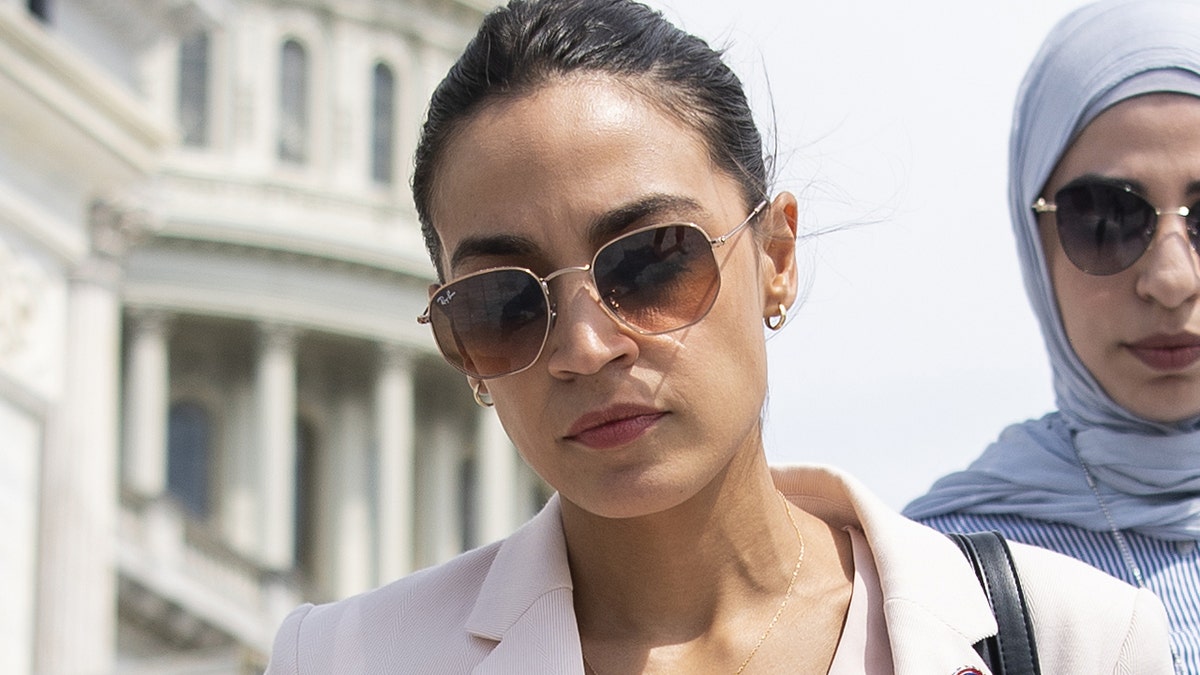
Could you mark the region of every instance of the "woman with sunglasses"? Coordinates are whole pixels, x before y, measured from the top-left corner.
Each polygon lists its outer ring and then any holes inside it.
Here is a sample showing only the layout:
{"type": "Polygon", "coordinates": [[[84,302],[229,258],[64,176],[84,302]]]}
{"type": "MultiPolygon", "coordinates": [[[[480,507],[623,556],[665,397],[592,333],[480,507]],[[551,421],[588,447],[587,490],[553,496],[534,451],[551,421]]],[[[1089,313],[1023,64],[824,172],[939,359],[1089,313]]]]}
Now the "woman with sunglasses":
{"type": "Polygon", "coordinates": [[[1010,538],[1066,553],[1159,595],[1169,611],[1174,655],[1180,672],[1200,673],[1200,408],[1200,116],[1200,3],[1193,0],[1116,0],[1084,7],[1067,16],[1052,30],[1030,68],[1018,95],[1010,147],[1010,205],[1026,288],[1042,328],[1052,365],[1058,412],[1008,428],[967,470],[944,477],[904,513],[945,531],[998,530],[1010,538]]]}
{"type": "MultiPolygon", "coordinates": [[[[887,509],[846,476],[824,468],[769,469],[761,431],[767,379],[764,328],[778,330],[796,297],[796,198],[786,192],[768,199],[767,161],[742,86],[714,50],[630,0],[515,0],[492,13],[433,96],[417,153],[413,185],[417,209],[439,279],[420,321],[429,325],[446,360],[464,374],[481,405],[492,405],[523,457],[557,493],[539,515],[510,537],[356,598],[293,611],[279,632],[269,672],[563,673],[983,673],[974,644],[996,633],[996,621],[971,566],[950,540],[887,509]]],[[[1014,549],[1047,672],[1169,672],[1164,618],[1155,598],[1064,556],[1019,545],[1014,549]]]]}

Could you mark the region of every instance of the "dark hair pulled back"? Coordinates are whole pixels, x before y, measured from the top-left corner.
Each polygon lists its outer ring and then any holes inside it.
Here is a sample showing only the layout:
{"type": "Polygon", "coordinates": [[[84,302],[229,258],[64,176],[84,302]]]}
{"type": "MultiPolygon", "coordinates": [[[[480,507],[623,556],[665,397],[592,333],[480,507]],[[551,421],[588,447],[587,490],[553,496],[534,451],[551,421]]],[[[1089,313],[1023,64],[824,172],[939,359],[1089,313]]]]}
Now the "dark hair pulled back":
{"type": "Polygon", "coordinates": [[[412,188],[426,246],[441,280],[441,242],[432,224],[431,203],[439,160],[456,131],[491,100],[520,96],[559,76],[591,72],[629,78],[635,88],[697,131],[706,142],[712,162],[742,185],[747,206],[767,195],[767,169],[761,139],[740,80],[705,41],[674,26],[659,13],[634,0],[514,0],[487,15],[477,33],[433,93],[416,152],[412,188]]]}

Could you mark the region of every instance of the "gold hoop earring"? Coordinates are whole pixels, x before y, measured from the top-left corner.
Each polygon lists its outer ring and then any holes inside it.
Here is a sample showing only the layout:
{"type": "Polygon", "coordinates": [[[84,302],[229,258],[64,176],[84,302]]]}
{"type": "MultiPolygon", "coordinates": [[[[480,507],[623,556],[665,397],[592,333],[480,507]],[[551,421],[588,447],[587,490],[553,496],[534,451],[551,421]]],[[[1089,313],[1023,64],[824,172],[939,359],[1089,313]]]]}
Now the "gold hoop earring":
{"type": "Polygon", "coordinates": [[[483,385],[483,380],[475,380],[472,386],[474,400],[478,406],[485,408],[489,408],[494,406],[494,402],[489,393],[482,389],[483,385]]]}
{"type": "Polygon", "coordinates": [[[764,323],[766,327],[772,331],[779,331],[783,326],[787,317],[787,309],[784,304],[780,303],[778,306],[778,314],[775,316],[769,316],[764,318],[764,323]]]}

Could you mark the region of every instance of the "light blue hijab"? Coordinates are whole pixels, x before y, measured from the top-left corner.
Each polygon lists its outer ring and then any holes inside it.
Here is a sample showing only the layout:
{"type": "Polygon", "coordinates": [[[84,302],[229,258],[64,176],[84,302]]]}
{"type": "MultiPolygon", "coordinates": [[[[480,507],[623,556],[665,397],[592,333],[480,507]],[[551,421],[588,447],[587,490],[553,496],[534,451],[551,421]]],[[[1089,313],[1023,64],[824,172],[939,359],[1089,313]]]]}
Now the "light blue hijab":
{"type": "Polygon", "coordinates": [[[1090,530],[1107,531],[1110,527],[1088,483],[1080,461],[1086,462],[1117,527],[1171,540],[1200,539],[1200,417],[1170,425],[1144,420],[1113,402],[1079,360],[1066,338],[1041,247],[1038,225],[1031,206],[1071,142],[1093,118],[1116,103],[1142,94],[1171,91],[1200,97],[1200,0],[1105,0],[1073,11],[1051,30],[1025,77],[1018,94],[1010,140],[1009,206],[1027,294],[1039,321],[1050,358],[1058,413],[1007,428],[968,469],[938,479],[929,493],[906,506],[905,516],[920,518],[954,512],[1015,515],[1076,525],[1090,530]]]}

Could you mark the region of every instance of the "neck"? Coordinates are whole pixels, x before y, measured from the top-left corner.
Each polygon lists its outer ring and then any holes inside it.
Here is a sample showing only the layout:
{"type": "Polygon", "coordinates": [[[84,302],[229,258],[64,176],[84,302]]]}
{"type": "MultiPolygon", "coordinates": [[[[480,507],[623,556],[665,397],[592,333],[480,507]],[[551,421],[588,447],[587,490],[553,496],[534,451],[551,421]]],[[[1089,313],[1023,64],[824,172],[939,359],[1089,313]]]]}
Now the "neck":
{"type": "Polygon", "coordinates": [[[563,500],[563,518],[575,591],[576,612],[582,634],[605,639],[634,639],[643,643],[677,644],[703,632],[742,606],[779,603],[790,580],[800,548],[785,505],[775,488],[760,451],[759,460],[743,472],[730,467],[697,494],[667,511],[634,518],[617,519],[595,516],[563,500]]]}

